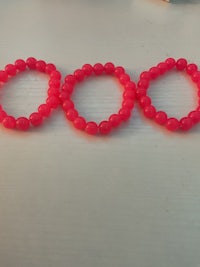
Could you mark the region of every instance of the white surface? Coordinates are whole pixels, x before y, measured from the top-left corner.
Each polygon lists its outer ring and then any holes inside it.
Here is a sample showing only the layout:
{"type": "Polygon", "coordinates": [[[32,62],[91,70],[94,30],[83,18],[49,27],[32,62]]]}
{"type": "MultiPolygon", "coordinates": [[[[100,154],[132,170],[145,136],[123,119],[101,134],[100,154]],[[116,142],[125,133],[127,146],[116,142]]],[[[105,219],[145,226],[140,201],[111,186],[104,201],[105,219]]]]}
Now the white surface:
{"type": "MultiPolygon", "coordinates": [[[[200,185],[199,162],[200,126],[187,134],[170,134],[146,120],[136,111],[129,122],[109,137],[103,138],[90,138],[75,131],[65,120],[63,113],[59,109],[42,127],[28,133],[17,133],[0,128],[0,267],[67,267],[133,267],[200,267],[200,185]]],[[[110,61],[124,66],[134,79],[138,79],[139,73],[169,56],[176,57],[185,57],[191,62],[200,63],[200,39],[199,35],[200,13],[200,4],[196,1],[179,1],[173,5],[159,0],[93,1],[66,1],[62,0],[52,1],[37,0],[33,1],[4,1],[0,0],[0,64],[2,68],[5,64],[14,62],[18,58],[33,56],[55,63],[64,75],[71,72],[86,62],[93,63],[110,61]]],[[[76,92],[75,101],[80,110],[91,119],[103,119],[118,108],[121,94],[119,86],[109,79],[99,79],[82,84],[76,92]]],[[[2,89],[1,102],[13,115],[26,115],[35,109],[45,98],[47,79],[37,75],[30,74],[19,77],[2,89]]],[[[150,91],[157,106],[166,110],[172,115],[186,114],[195,104],[196,99],[195,90],[184,76],[170,75],[154,85],[150,91]]]]}

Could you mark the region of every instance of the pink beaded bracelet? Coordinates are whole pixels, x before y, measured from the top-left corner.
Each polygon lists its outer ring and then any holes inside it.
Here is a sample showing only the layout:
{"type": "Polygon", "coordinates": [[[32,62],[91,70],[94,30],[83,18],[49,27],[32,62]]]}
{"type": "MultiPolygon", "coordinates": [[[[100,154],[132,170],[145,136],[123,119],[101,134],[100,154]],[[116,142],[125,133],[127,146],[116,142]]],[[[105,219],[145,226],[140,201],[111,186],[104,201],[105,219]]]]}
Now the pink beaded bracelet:
{"type": "Polygon", "coordinates": [[[49,116],[52,109],[57,108],[60,103],[59,97],[60,89],[60,83],[61,75],[54,65],[50,63],[46,64],[44,60],[36,60],[35,58],[31,57],[25,61],[21,59],[16,60],[14,64],[10,64],[6,65],[4,70],[0,70],[0,83],[6,83],[11,78],[15,76],[21,72],[27,70],[34,70],[48,74],[50,77],[49,83],[48,96],[45,103],[39,106],[37,111],[30,114],[29,118],[23,117],[15,118],[7,114],[5,110],[0,105],[0,121],[5,128],[22,130],[25,131],[29,129],[31,125],[35,127],[42,124],[44,118],[49,116]]]}
{"type": "Polygon", "coordinates": [[[152,119],[157,123],[164,126],[171,131],[175,131],[179,130],[186,131],[190,130],[192,127],[200,121],[200,109],[199,104],[196,109],[192,111],[186,116],[179,120],[175,118],[169,118],[165,111],[157,111],[155,107],[152,104],[151,98],[147,94],[147,90],[152,80],[156,80],[159,76],[163,75],[168,71],[175,68],[179,71],[185,71],[191,78],[194,83],[196,83],[198,90],[198,97],[200,97],[200,73],[196,64],[188,64],[186,59],[181,58],[176,61],[174,58],[169,58],[164,61],[160,63],[156,66],[151,68],[147,71],[142,72],[138,84],[137,92],[137,96],[140,106],[143,110],[144,114],[147,118],[152,119]]]}
{"type": "Polygon", "coordinates": [[[134,106],[134,102],[136,93],[136,86],[134,82],[130,80],[129,74],[126,74],[124,68],[120,66],[115,67],[113,63],[109,62],[104,65],[98,63],[93,66],[89,64],[83,65],[81,69],[74,70],[74,73],[65,77],[65,81],[62,87],[62,90],[60,94],[60,99],[62,103],[62,107],[66,114],[66,118],[73,123],[74,127],[80,130],[84,131],[89,134],[94,135],[98,133],[104,135],[110,133],[112,129],[116,128],[124,121],[128,120],[131,115],[132,110],[134,106]],[[122,105],[120,109],[116,114],[112,114],[108,119],[103,121],[98,124],[92,121],[88,122],[83,117],[79,115],[77,110],[75,109],[74,104],[71,98],[71,95],[76,84],[82,82],[86,78],[92,75],[97,75],[95,76],[104,75],[110,75],[116,77],[123,86],[124,88],[122,105]]]}
{"type": "Polygon", "coordinates": [[[74,127],[87,133],[92,135],[99,134],[105,135],[110,133],[112,129],[116,128],[124,121],[128,120],[134,107],[136,97],[146,117],[153,120],[158,124],[164,126],[171,131],[175,131],[179,130],[186,131],[190,130],[194,125],[200,122],[200,100],[196,109],[192,111],[186,116],[179,120],[175,118],[169,118],[165,111],[157,111],[152,104],[151,98],[146,94],[151,82],[164,74],[174,68],[179,71],[185,71],[191,78],[193,82],[197,85],[198,91],[198,97],[200,97],[200,72],[196,64],[188,64],[186,59],[181,58],[177,60],[169,58],[146,71],[142,72],[136,90],[136,86],[122,66],[115,67],[113,63],[109,62],[104,65],[97,63],[93,66],[86,64],[80,69],[75,70],[73,74],[67,75],[61,89],[60,86],[61,75],[54,65],[50,63],[30,57],[25,61],[21,59],[16,60],[14,64],[10,64],[6,65],[4,70],[0,70],[0,82],[2,85],[21,72],[27,70],[34,70],[48,74],[50,77],[49,81],[48,96],[45,103],[40,105],[37,110],[30,115],[29,118],[23,117],[15,118],[7,114],[0,104],[0,121],[4,127],[11,129],[28,130],[31,126],[35,127],[41,125],[44,119],[50,115],[52,109],[56,109],[61,104],[68,120],[71,121],[74,127]],[[116,77],[124,89],[123,94],[123,98],[121,107],[117,113],[111,115],[108,119],[101,122],[99,124],[93,121],[88,122],[81,116],[78,113],[71,98],[72,93],[76,84],[82,82],[91,75],[97,76],[102,75],[110,75],[116,77]]]}

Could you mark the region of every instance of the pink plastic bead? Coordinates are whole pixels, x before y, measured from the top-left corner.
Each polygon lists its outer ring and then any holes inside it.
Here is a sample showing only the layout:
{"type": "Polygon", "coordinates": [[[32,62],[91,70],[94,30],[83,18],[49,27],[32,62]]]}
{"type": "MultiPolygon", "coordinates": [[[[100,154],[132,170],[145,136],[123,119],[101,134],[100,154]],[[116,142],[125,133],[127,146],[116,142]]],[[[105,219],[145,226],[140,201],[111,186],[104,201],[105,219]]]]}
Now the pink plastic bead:
{"type": "Polygon", "coordinates": [[[113,128],[114,126],[114,128],[119,126],[122,120],[121,116],[118,114],[113,114],[109,117],[109,121],[111,124],[113,128]]]}
{"type": "Polygon", "coordinates": [[[41,60],[38,60],[36,63],[36,70],[40,71],[41,72],[45,72],[46,66],[46,65],[45,61],[41,60]]]}
{"type": "Polygon", "coordinates": [[[169,70],[175,67],[176,63],[175,59],[173,58],[167,58],[165,61],[166,65],[167,63],[168,70],[169,70]]]}
{"type": "Polygon", "coordinates": [[[23,59],[19,59],[15,61],[15,65],[17,70],[22,71],[26,70],[26,63],[23,59]]]}
{"type": "Polygon", "coordinates": [[[16,126],[16,121],[14,117],[12,116],[7,116],[3,119],[3,123],[2,121],[4,127],[10,129],[14,129],[16,126]]]}
{"type": "Polygon", "coordinates": [[[98,125],[94,122],[89,122],[86,124],[85,131],[85,132],[91,135],[96,135],[98,131],[98,125]]]}
{"type": "Polygon", "coordinates": [[[92,65],[88,64],[84,64],[82,67],[83,72],[84,70],[85,75],[89,75],[88,76],[92,74],[93,70],[93,69],[92,65]]]}
{"type": "Polygon", "coordinates": [[[105,72],[106,74],[110,74],[114,73],[115,69],[115,67],[113,63],[109,62],[104,65],[105,72]]]}
{"type": "Polygon", "coordinates": [[[176,63],[176,66],[177,70],[184,70],[186,68],[187,64],[187,63],[186,59],[180,58],[182,59],[178,59],[176,63]]]}
{"type": "Polygon", "coordinates": [[[180,126],[179,121],[175,118],[169,118],[166,123],[166,128],[171,131],[177,131],[178,130],[180,126]]]}
{"type": "Polygon", "coordinates": [[[110,122],[108,121],[102,121],[99,125],[98,127],[99,129],[100,134],[105,135],[109,134],[111,130],[112,127],[110,122]]]}
{"type": "Polygon", "coordinates": [[[147,105],[144,109],[144,113],[146,117],[151,119],[155,117],[156,113],[156,110],[154,106],[150,105],[148,107],[147,105]]]}
{"type": "Polygon", "coordinates": [[[42,124],[43,119],[40,113],[36,112],[35,112],[31,114],[29,118],[30,122],[32,125],[32,126],[36,127],[42,124]]]}
{"type": "Polygon", "coordinates": [[[86,122],[84,118],[82,117],[78,117],[74,119],[76,120],[73,121],[73,123],[75,127],[76,128],[80,130],[84,130],[86,126],[86,122]]]}
{"type": "Polygon", "coordinates": [[[11,76],[15,76],[16,74],[16,66],[12,64],[9,64],[5,66],[5,70],[7,74],[11,76]]]}
{"type": "Polygon", "coordinates": [[[191,129],[194,123],[193,122],[192,118],[188,117],[185,117],[181,119],[180,122],[180,126],[182,130],[187,131],[191,129]]]}
{"type": "Polygon", "coordinates": [[[23,131],[27,131],[30,127],[30,123],[28,119],[24,117],[19,117],[16,121],[16,128],[23,131]]]}
{"type": "Polygon", "coordinates": [[[26,61],[26,63],[29,69],[36,69],[36,65],[37,61],[35,58],[31,57],[29,57],[26,61]]]}
{"type": "Polygon", "coordinates": [[[167,122],[167,114],[166,113],[162,111],[158,111],[155,116],[155,120],[158,124],[163,125],[167,122]]]}
{"type": "Polygon", "coordinates": [[[101,75],[104,71],[104,66],[100,63],[96,63],[93,67],[94,73],[97,75],[101,75]]]}

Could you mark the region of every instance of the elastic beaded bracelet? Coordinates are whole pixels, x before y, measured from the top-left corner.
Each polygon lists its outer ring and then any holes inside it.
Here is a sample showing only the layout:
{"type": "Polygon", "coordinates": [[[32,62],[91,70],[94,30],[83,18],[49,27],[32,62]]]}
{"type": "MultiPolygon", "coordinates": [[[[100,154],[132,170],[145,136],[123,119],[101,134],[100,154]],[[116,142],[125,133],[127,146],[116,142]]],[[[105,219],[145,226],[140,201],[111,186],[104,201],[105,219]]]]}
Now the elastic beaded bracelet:
{"type": "Polygon", "coordinates": [[[74,70],[74,73],[65,77],[65,81],[62,87],[62,90],[60,95],[60,99],[62,103],[62,107],[66,114],[66,118],[73,123],[74,127],[87,133],[91,135],[100,134],[105,135],[110,133],[113,128],[117,128],[122,122],[128,120],[131,115],[131,112],[134,106],[134,102],[136,94],[136,87],[135,83],[131,81],[129,75],[125,73],[124,68],[119,66],[115,67],[113,63],[109,62],[104,65],[98,63],[93,66],[89,64],[83,65],[81,69],[74,70]],[[116,77],[124,88],[122,106],[116,114],[112,114],[108,119],[103,121],[98,124],[92,121],[86,122],[85,118],[79,116],[78,112],[75,108],[74,104],[71,98],[71,95],[76,84],[82,82],[86,78],[93,75],[100,76],[98,75],[110,75],[116,77]]]}
{"type": "Polygon", "coordinates": [[[186,59],[181,58],[176,61],[174,58],[169,58],[164,61],[160,63],[156,66],[149,69],[149,71],[145,71],[141,73],[140,78],[137,89],[137,96],[140,106],[143,110],[145,116],[150,119],[153,119],[157,124],[165,126],[168,130],[173,131],[181,130],[184,131],[188,131],[196,124],[200,121],[200,107],[198,106],[195,110],[191,111],[188,115],[184,117],[179,120],[175,118],[169,118],[165,111],[157,111],[155,107],[152,104],[151,98],[147,94],[147,89],[149,88],[151,80],[156,80],[160,76],[164,74],[174,68],[175,68],[179,71],[185,71],[191,78],[194,83],[196,83],[198,90],[198,97],[200,97],[200,73],[196,64],[188,64],[186,59]]]}
{"type": "Polygon", "coordinates": [[[49,116],[51,112],[51,110],[57,108],[60,103],[59,97],[60,91],[60,85],[61,75],[54,65],[50,63],[47,64],[44,60],[37,60],[31,56],[25,61],[21,59],[16,60],[14,64],[10,64],[6,65],[4,70],[0,70],[0,83],[6,83],[11,78],[23,71],[30,70],[35,70],[44,73],[48,74],[50,76],[49,83],[48,96],[45,103],[39,106],[37,111],[30,114],[29,118],[23,117],[15,118],[7,114],[5,110],[0,105],[0,121],[5,128],[13,129],[17,128],[16,129],[24,131],[28,130],[31,126],[35,127],[41,125],[43,121],[43,119],[49,116]]]}

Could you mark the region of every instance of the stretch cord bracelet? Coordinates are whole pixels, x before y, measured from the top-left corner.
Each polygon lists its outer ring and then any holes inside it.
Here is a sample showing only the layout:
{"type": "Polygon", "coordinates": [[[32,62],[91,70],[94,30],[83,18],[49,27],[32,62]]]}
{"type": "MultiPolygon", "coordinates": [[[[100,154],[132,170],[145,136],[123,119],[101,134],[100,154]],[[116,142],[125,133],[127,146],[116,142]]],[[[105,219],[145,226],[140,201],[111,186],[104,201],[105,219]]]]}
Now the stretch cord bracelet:
{"type": "Polygon", "coordinates": [[[133,108],[136,94],[136,86],[134,82],[130,80],[129,74],[126,74],[124,68],[120,66],[115,67],[113,63],[109,62],[104,65],[98,63],[93,66],[89,64],[83,65],[81,69],[74,70],[74,73],[66,76],[64,84],[62,85],[62,89],[60,95],[60,99],[62,103],[62,107],[66,114],[66,118],[73,123],[74,127],[87,133],[91,135],[100,134],[105,135],[110,133],[112,129],[116,128],[124,121],[129,120],[133,108]],[[71,98],[71,95],[76,84],[82,82],[86,78],[93,75],[99,76],[102,75],[110,75],[116,77],[124,88],[122,104],[120,109],[116,114],[112,114],[108,119],[100,122],[99,124],[93,121],[88,122],[81,116],[79,114],[71,98]]]}
{"type": "Polygon", "coordinates": [[[50,63],[47,64],[44,60],[37,60],[31,56],[25,61],[21,59],[16,60],[14,64],[10,64],[6,65],[4,70],[0,70],[0,83],[3,84],[9,81],[13,77],[22,72],[28,70],[33,70],[48,74],[50,77],[48,84],[49,87],[48,92],[48,96],[45,103],[39,106],[37,111],[30,114],[29,118],[23,117],[15,118],[7,114],[5,110],[0,105],[0,121],[5,128],[23,130],[23,131],[28,130],[31,126],[35,127],[41,125],[44,119],[50,115],[52,109],[56,109],[60,103],[59,97],[60,89],[60,84],[61,76],[60,72],[56,69],[55,65],[50,63]]]}
{"type": "Polygon", "coordinates": [[[147,95],[147,91],[149,87],[152,80],[156,80],[158,78],[162,75],[174,68],[175,68],[179,71],[183,71],[190,76],[192,80],[197,86],[198,91],[197,93],[200,98],[200,72],[196,64],[188,64],[186,59],[181,58],[176,61],[174,58],[169,58],[164,61],[160,63],[156,66],[151,68],[147,71],[141,72],[140,79],[138,83],[137,92],[137,96],[140,106],[143,110],[145,116],[150,119],[153,119],[157,124],[165,126],[168,130],[173,131],[181,130],[183,131],[187,131],[189,130],[200,121],[200,101],[196,109],[191,111],[188,115],[184,117],[179,120],[175,118],[169,118],[166,112],[162,111],[157,111],[155,107],[152,104],[151,98],[147,95]]]}
{"type": "Polygon", "coordinates": [[[109,62],[104,65],[98,63],[93,66],[89,64],[85,64],[81,69],[77,69],[74,73],[65,77],[65,81],[60,92],[60,85],[61,75],[54,65],[50,63],[30,57],[25,61],[21,59],[16,60],[14,64],[10,64],[6,65],[4,70],[0,70],[0,83],[1,87],[14,76],[26,70],[33,70],[48,74],[50,77],[48,84],[48,96],[45,103],[40,105],[37,110],[30,115],[29,118],[23,117],[15,118],[7,114],[0,104],[0,121],[4,127],[11,129],[28,130],[31,126],[35,127],[41,125],[44,119],[50,115],[52,109],[56,109],[61,104],[66,114],[66,118],[71,121],[75,128],[84,131],[89,134],[109,134],[112,129],[116,128],[124,121],[130,118],[136,97],[146,117],[153,120],[160,125],[165,126],[168,130],[173,131],[181,130],[186,131],[190,130],[194,125],[200,122],[200,100],[196,109],[191,111],[188,115],[179,120],[175,118],[169,118],[166,112],[157,110],[152,104],[151,98],[146,94],[151,82],[174,68],[178,71],[182,71],[186,72],[197,86],[198,90],[197,95],[200,99],[200,72],[196,64],[188,64],[186,59],[181,58],[177,60],[169,58],[148,70],[141,73],[139,81],[137,85],[137,92],[135,83],[131,81],[129,76],[121,66],[115,67],[113,63],[109,62]],[[93,75],[97,76],[102,75],[110,75],[116,77],[120,83],[124,87],[122,104],[120,109],[116,114],[112,114],[108,119],[103,121],[98,124],[92,121],[88,122],[82,117],[78,113],[71,98],[73,90],[76,84],[81,82],[86,78],[93,75]]]}

